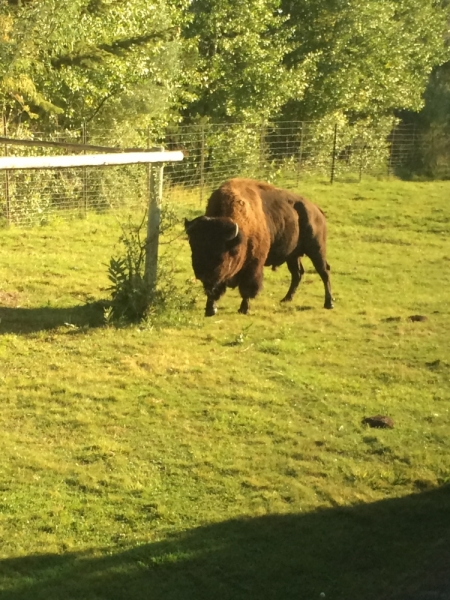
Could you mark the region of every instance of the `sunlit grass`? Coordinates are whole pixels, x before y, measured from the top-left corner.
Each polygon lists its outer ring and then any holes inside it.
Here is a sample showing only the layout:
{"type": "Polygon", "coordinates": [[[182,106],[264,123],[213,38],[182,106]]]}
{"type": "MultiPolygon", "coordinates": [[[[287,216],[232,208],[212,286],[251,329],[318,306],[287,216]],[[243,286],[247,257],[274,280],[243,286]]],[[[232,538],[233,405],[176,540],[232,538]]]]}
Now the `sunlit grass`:
{"type": "MultiPolygon", "coordinates": [[[[448,292],[450,281],[450,184],[367,180],[358,185],[305,182],[300,190],[328,214],[329,254],[336,310],[323,310],[323,285],[306,258],[307,272],[292,305],[279,305],[290,283],[287,268],[265,272],[265,287],[246,317],[238,314],[238,292],[229,290],[220,302],[217,317],[203,318],[204,301],[199,285],[199,300],[194,311],[132,328],[103,327],[101,309],[92,303],[107,297],[107,262],[116,251],[120,230],[114,217],[89,215],[87,221],[57,222],[41,228],[1,230],[0,254],[0,380],[2,392],[0,451],[1,556],[5,559],[41,554],[57,555],[89,551],[98,557],[166,539],[171,535],[231,519],[269,515],[304,515],[320,509],[376,502],[442,486],[450,480],[450,373],[448,292]],[[394,430],[371,430],[361,425],[362,417],[379,413],[389,415],[395,422],[394,430]],[[409,321],[410,315],[423,315],[427,320],[409,321]]],[[[3,568],[5,587],[12,598],[67,597],[56,566],[46,576],[51,587],[39,586],[39,567],[10,572],[7,560],[3,568]]],[[[182,235],[175,241],[177,278],[192,278],[188,244],[182,235]]],[[[147,598],[145,587],[127,596],[106,585],[104,597],[84,586],[72,598],[147,598]]],[[[200,214],[203,209],[194,194],[173,194],[180,217],[200,214]]],[[[401,575],[398,566],[363,594],[368,598],[401,575]]],[[[355,575],[355,588],[345,579],[347,598],[355,597],[358,585],[373,583],[370,573],[355,575]]],[[[194,565],[199,590],[210,589],[202,576],[205,563],[194,565]]],[[[184,562],[183,550],[172,549],[162,562],[184,562]]],[[[310,598],[307,572],[294,597],[310,598]]],[[[233,597],[233,583],[223,578],[223,598],[233,597]]],[[[328,566],[330,578],[340,579],[339,566],[328,566]]],[[[164,597],[164,584],[156,580],[155,597],[164,597]]],[[[166,597],[184,597],[182,584],[166,597]]],[[[307,549],[299,547],[300,560],[306,560],[307,549]]]]}

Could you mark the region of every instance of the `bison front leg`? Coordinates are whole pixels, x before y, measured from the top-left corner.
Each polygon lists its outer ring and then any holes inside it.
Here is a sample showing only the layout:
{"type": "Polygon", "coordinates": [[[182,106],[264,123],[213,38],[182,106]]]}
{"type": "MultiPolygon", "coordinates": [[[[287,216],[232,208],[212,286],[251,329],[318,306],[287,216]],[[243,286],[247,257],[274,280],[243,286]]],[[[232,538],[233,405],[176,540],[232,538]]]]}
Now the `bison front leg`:
{"type": "Polygon", "coordinates": [[[214,316],[217,312],[216,303],[225,292],[226,291],[226,287],[225,283],[220,284],[211,290],[204,290],[207,296],[207,300],[205,310],[205,316],[207,317],[214,316]]]}
{"type": "Polygon", "coordinates": [[[292,301],[294,295],[301,281],[301,279],[304,273],[304,269],[300,257],[290,257],[287,261],[287,265],[289,270],[291,274],[291,283],[288,291],[285,297],[280,302],[287,302],[292,301]]]}
{"type": "Polygon", "coordinates": [[[258,266],[258,270],[246,270],[240,273],[240,280],[238,285],[242,301],[238,312],[242,314],[247,314],[249,309],[249,300],[255,298],[262,288],[263,276],[262,267],[258,266]]]}
{"type": "Polygon", "coordinates": [[[238,310],[239,313],[243,314],[247,314],[249,309],[249,299],[247,298],[243,298],[240,306],[238,310]]]}
{"type": "Polygon", "coordinates": [[[208,298],[206,304],[205,311],[205,315],[206,317],[213,316],[217,313],[217,308],[214,300],[210,298],[208,298]]]}

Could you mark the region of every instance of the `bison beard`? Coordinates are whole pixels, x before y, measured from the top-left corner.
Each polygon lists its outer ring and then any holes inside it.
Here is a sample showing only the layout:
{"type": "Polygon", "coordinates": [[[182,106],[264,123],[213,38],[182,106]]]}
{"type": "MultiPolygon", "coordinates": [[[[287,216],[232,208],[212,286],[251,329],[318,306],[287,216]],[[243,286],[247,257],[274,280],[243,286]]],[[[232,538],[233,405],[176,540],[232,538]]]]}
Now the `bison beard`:
{"type": "Polygon", "coordinates": [[[304,273],[301,257],[307,254],[322,279],[325,287],[325,308],[333,308],[329,272],[330,268],[326,260],[326,223],[324,213],[311,202],[289,191],[277,188],[269,184],[247,179],[231,179],[222,184],[209,198],[205,215],[191,221],[185,220],[185,230],[188,235],[192,253],[192,264],[196,278],[202,282],[207,297],[205,316],[212,316],[217,312],[216,303],[225,292],[227,287],[238,287],[242,299],[239,312],[246,314],[249,308],[249,300],[255,297],[262,287],[264,265],[274,268],[286,262],[291,275],[291,282],[288,292],[282,301],[291,301],[304,273]]]}

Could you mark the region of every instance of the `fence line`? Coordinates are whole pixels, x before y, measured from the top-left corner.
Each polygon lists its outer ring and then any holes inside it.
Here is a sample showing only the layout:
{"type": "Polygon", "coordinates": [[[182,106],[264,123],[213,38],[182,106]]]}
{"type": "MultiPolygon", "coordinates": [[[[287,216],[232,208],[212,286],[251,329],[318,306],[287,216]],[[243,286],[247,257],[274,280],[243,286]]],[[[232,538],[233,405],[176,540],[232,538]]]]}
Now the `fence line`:
{"type": "Polygon", "coordinates": [[[58,169],[83,167],[83,192],[84,194],[85,168],[94,166],[99,167],[136,164],[151,164],[147,204],[148,209],[147,224],[147,238],[145,250],[145,280],[149,296],[153,294],[157,281],[157,265],[162,193],[163,185],[163,162],[168,161],[183,161],[183,155],[180,151],[166,152],[161,147],[159,152],[152,152],[92,155],[92,154],[61,156],[17,157],[0,157],[0,171],[39,169],[58,169]],[[159,163],[159,168],[154,167],[155,163],[159,163]]]}
{"type": "Polygon", "coordinates": [[[113,154],[53,156],[19,157],[0,157],[0,170],[39,169],[48,169],[105,166],[137,164],[158,163],[168,161],[183,161],[183,153],[178,151],[160,151],[158,152],[144,152],[113,154]]]}
{"type": "MultiPolygon", "coordinates": [[[[7,131],[5,119],[1,143],[6,158],[60,157],[62,165],[68,150],[76,148],[82,152],[110,148],[116,152],[119,146],[133,146],[136,153],[148,152],[148,148],[164,146],[166,150],[182,153],[185,160],[165,165],[165,197],[175,201],[187,192],[202,204],[211,190],[229,177],[244,176],[267,180],[288,188],[299,188],[304,177],[315,176],[332,183],[341,181],[358,182],[365,175],[383,176],[400,174],[416,164],[423,149],[445,147],[445,140],[424,133],[413,127],[386,122],[370,127],[358,125],[344,127],[334,123],[324,124],[310,121],[246,123],[205,123],[170,127],[165,131],[147,131],[125,132],[123,139],[114,131],[84,128],[74,131],[55,131],[51,134],[19,128],[7,131]],[[7,134],[16,141],[5,145],[7,134]],[[45,147],[37,148],[38,138],[45,143],[45,147]],[[20,146],[21,140],[33,145],[20,146]]],[[[118,167],[81,167],[58,171],[0,171],[0,222],[23,224],[40,223],[51,214],[69,215],[75,213],[83,216],[89,211],[105,211],[111,206],[133,210],[138,206],[145,206],[148,193],[148,175],[134,165],[118,167]]],[[[450,175],[450,159],[441,159],[435,168],[441,173],[450,175]]]]}
{"type": "MultiPolygon", "coordinates": [[[[10,202],[9,179],[9,173],[7,169],[4,173],[4,192],[5,196],[4,205],[4,210],[5,216],[7,223],[10,223],[10,202]]],[[[6,137],[7,134],[7,122],[6,117],[3,113],[3,132],[6,137]]],[[[5,157],[8,156],[8,147],[5,143],[4,149],[5,157]]]]}

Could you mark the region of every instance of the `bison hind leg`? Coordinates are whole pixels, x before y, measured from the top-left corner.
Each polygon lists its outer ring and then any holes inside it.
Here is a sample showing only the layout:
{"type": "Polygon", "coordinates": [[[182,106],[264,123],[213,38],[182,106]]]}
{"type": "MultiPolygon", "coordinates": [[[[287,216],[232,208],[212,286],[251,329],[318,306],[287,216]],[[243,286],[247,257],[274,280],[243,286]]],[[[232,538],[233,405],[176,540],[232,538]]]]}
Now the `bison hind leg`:
{"type": "Polygon", "coordinates": [[[334,299],[331,297],[327,297],[325,300],[324,308],[327,309],[333,309],[334,307],[334,299]]]}
{"type": "Polygon", "coordinates": [[[331,284],[329,272],[330,271],[330,267],[326,260],[320,252],[309,255],[316,270],[320,276],[323,282],[325,290],[325,296],[324,309],[334,309],[334,300],[331,291],[331,284]]]}
{"type": "Polygon", "coordinates": [[[333,309],[334,307],[334,299],[331,293],[331,289],[329,271],[330,273],[331,268],[328,262],[326,262],[326,269],[328,277],[328,285],[326,280],[324,280],[325,292],[325,301],[324,308],[329,309],[333,309]]]}
{"type": "Polygon", "coordinates": [[[280,302],[288,302],[292,301],[294,295],[301,281],[301,279],[304,273],[304,269],[300,257],[294,256],[290,256],[286,262],[289,270],[291,274],[291,283],[288,291],[285,297],[280,302]]]}

